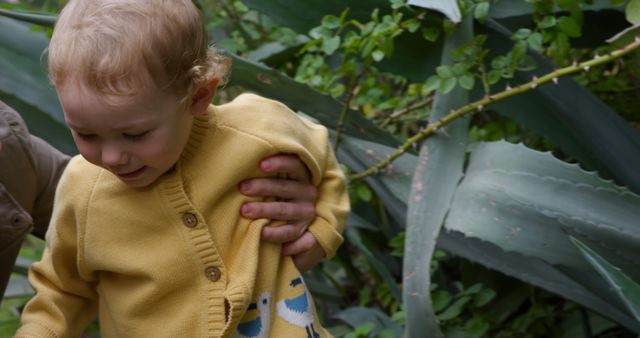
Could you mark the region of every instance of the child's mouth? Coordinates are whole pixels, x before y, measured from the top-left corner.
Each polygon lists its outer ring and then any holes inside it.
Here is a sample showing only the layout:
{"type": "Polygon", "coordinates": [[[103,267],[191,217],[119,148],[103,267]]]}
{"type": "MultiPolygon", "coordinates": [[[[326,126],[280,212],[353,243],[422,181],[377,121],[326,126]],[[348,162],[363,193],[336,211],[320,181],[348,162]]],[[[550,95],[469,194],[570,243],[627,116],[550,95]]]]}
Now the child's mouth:
{"type": "Polygon", "coordinates": [[[116,175],[120,178],[124,180],[129,180],[134,179],[140,175],[146,168],[146,166],[144,166],[136,170],[126,173],[116,173],[116,175]]]}

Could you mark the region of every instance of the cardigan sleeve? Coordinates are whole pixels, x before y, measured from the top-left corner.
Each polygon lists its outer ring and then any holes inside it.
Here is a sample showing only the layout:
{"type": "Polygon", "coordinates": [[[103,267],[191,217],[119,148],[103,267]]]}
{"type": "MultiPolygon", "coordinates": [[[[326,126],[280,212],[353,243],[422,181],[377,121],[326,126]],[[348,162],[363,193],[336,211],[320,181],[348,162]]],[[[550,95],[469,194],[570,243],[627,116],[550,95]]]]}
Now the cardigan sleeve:
{"type": "Polygon", "coordinates": [[[242,94],[225,108],[226,114],[222,115],[219,123],[230,125],[256,136],[271,144],[277,152],[295,154],[300,158],[309,170],[312,176],[312,184],[318,188],[318,198],[316,202],[316,217],[308,229],[314,236],[324,250],[327,258],[332,258],[343,241],[342,233],[344,229],[346,218],[350,208],[345,177],[336,159],[330,142],[327,127],[312,122],[298,115],[281,103],[251,94],[242,94]]]}
{"type": "Polygon", "coordinates": [[[79,158],[75,157],[61,178],[56,194],[51,223],[46,235],[46,246],[41,261],[33,264],[29,272],[29,280],[37,293],[27,304],[22,315],[22,324],[15,337],[77,337],[81,335],[85,327],[97,314],[97,296],[95,280],[90,280],[80,273],[82,240],[79,230],[86,216],[86,209],[92,184],[82,165],[78,166],[79,158]]]}
{"type": "Polygon", "coordinates": [[[332,258],[343,241],[342,235],[349,210],[349,199],[346,187],[346,181],[345,176],[338,163],[329,142],[326,142],[324,154],[325,160],[324,169],[321,180],[317,187],[318,189],[318,198],[316,202],[316,210],[317,216],[311,224],[308,229],[314,236],[324,250],[327,258],[332,258]]]}

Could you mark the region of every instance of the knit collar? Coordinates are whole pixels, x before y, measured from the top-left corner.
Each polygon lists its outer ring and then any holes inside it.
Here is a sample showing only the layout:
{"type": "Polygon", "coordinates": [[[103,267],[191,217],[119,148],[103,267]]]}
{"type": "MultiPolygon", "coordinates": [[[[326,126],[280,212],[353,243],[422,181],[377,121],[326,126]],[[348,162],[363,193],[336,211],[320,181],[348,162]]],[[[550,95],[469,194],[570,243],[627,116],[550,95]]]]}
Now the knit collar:
{"type": "Polygon", "coordinates": [[[203,140],[209,131],[214,115],[214,106],[211,104],[203,115],[195,117],[193,123],[189,138],[182,152],[179,163],[185,163],[192,159],[198,151],[203,140]]]}
{"type": "Polygon", "coordinates": [[[192,127],[189,138],[176,165],[172,171],[164,176],[161,183],[161,189],[169,199],[171,205],[178,210],[187,210],[186,205],[180,203],[180,200],[184,201],[183,197],[186,197],[186,194],[183,183],[183,171],[201,150],[202,143],[208,133],[212,132],[210,129],[214,128],[213,122],[215,118],[215,109],[213,105],[210,105],[205,114],[194,118],[192,127]]]}

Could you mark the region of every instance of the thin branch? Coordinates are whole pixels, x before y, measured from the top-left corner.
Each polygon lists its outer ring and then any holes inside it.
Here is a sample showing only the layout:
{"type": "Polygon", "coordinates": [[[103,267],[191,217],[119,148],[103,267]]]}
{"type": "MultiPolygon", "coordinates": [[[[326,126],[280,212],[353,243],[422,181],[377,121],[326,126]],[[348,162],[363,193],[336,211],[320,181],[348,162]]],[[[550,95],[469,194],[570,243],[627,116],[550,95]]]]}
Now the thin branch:
{"type": "Polygon", "coordinates": [[[580,63],[575,63],[570,66],[556,70],[538,78],[534,77],[533,80],[513,88],[508,88],[503,91],[496,94],[487,96],[482,99],[466,105],[456,110],[452,110],[450,114],[431,124],[409,139],[387,157],[365,171],[348,176],[350,180],[357,180],[377,173],[388,165],[397,158],[406,152],[414,145],[432,135],[443,127],[466,114],[481,111],[484,107],[522,93],[530,91],[543,84],[550,82],[556,83],[559,77],[570,75],[582,71],[587,71],[592,67],[607,63],[619,58],[639,48],[640,46],[640,38],[638,36],[633,42],[621,48],[602,56],[597,56],[590,60],[580,63]]]}
{"type": "Polygon", "coordinates": [[[424,100],[418,102],[410,106],[400,110],[396,111],[391,114],[380,123],[380,127],[384,127],[388,125],[392,120],[407,113],[411,112],[426,106],[431,103],[432,99],[433,101],[433,96],[429,96],[424,100]]]}

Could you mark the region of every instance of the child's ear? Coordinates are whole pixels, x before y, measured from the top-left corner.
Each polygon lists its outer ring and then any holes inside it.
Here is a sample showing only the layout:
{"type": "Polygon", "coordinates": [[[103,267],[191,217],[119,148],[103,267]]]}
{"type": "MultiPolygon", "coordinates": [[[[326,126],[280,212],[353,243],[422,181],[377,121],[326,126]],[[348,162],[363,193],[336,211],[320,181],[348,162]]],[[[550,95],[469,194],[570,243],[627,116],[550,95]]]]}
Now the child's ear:
{"type": "Polygon", "coordinates": [[[193,116],[198,116],[204,113],[216,94],[218,83],[218,79],[213,79],[198,87],[192,97],[191,102],[190,111],[193,116]]]}

